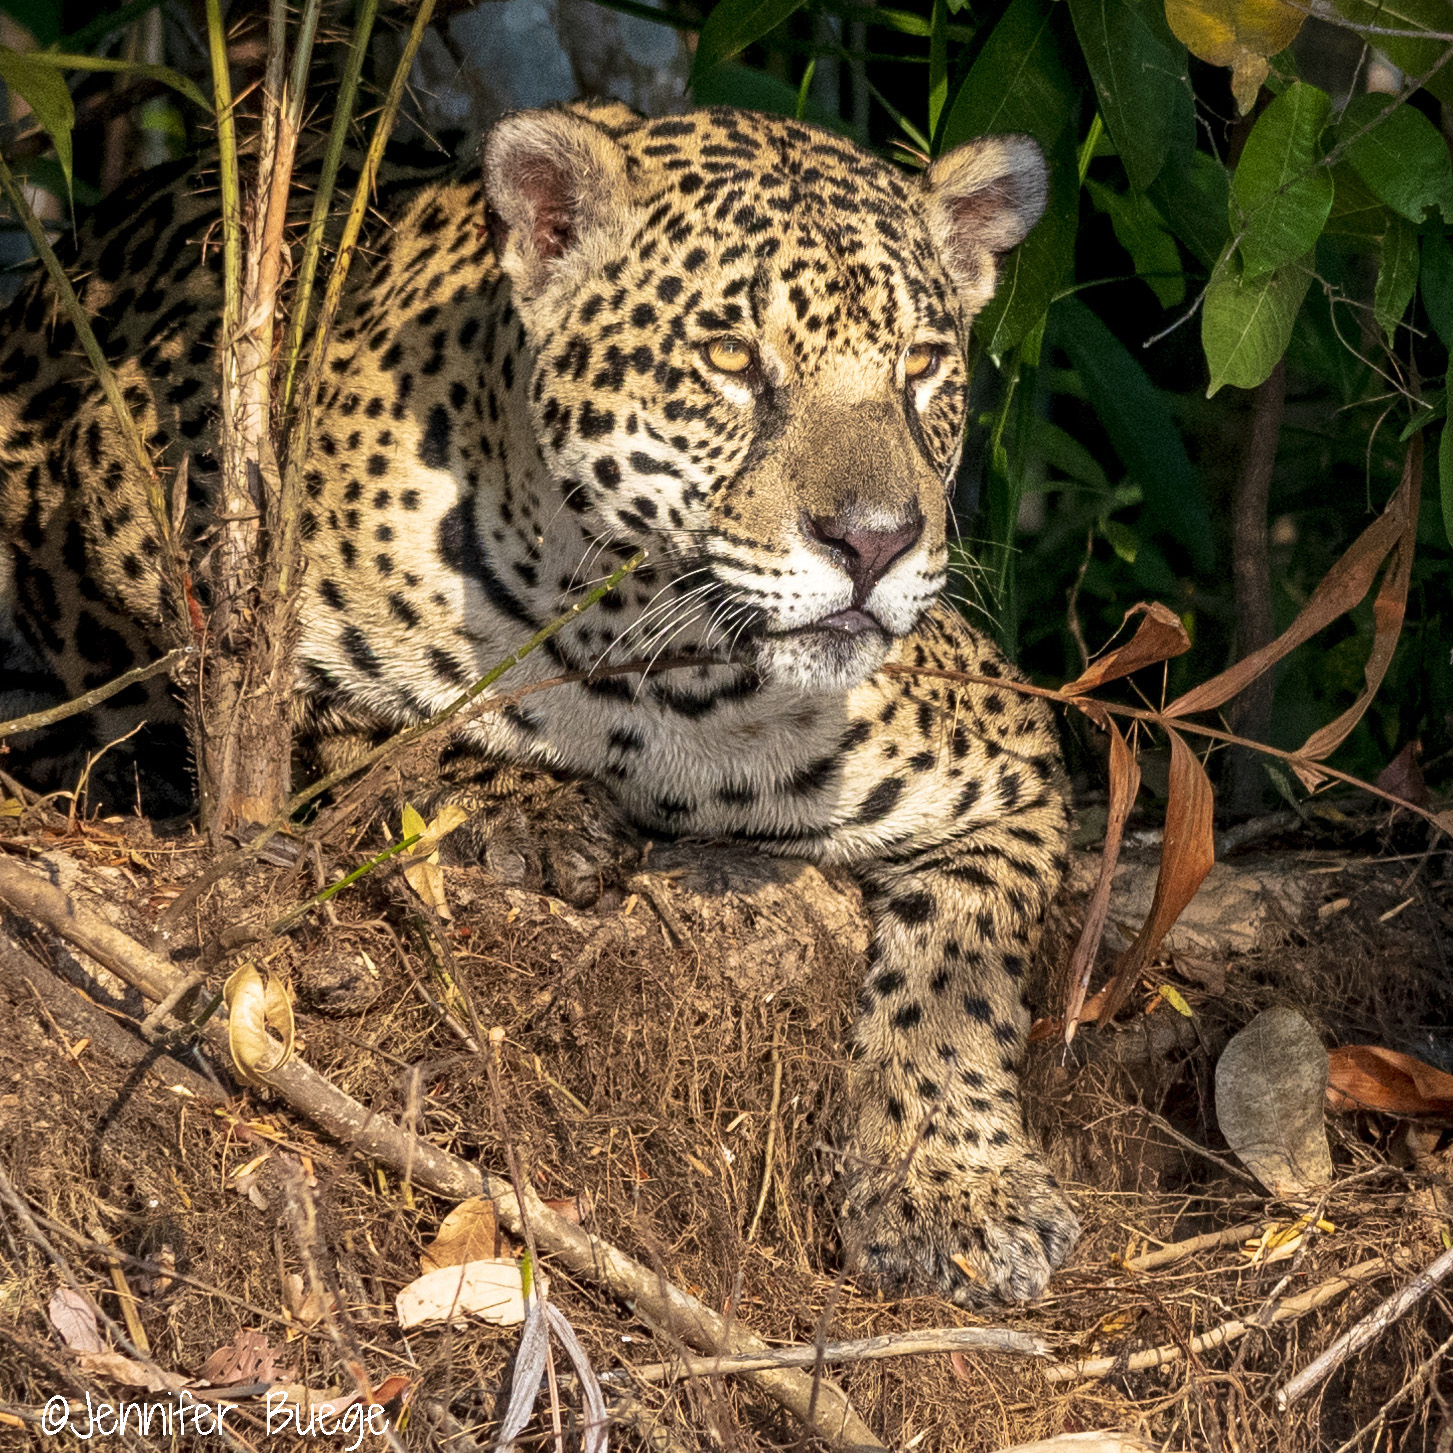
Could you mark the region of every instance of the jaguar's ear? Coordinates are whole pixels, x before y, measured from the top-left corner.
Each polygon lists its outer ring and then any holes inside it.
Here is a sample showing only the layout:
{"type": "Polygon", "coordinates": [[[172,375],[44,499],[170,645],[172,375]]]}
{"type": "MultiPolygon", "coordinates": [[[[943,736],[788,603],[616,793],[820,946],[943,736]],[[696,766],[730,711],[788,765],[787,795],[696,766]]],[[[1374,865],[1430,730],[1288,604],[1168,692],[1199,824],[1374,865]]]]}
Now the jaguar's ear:
{"type": "MultiPolygon", "coordinates": [[[[528,111],[506,116],[492,131],[485,145],[484,169],[491,230],[501,265],[525,297],[536,294],[576,258],[587,259],[616,239],[612,221],[625,219],[629,192],[627,158],[620,146],[597,126],[567,111],[528,111]]],[[[593,258],[602,264],[609,258],[593,258]]]]}
{"type": "Polygon", "coordinates": [[[994,293],[999,259],[1026,236],[1045,210],[1050,180],[1040,147],[1025,136],[993,136],[970,141],[945,154],[930,167],[925,178],[929,224],[936,248],[958,287],[970,318],[977,313],[994,293]]]}

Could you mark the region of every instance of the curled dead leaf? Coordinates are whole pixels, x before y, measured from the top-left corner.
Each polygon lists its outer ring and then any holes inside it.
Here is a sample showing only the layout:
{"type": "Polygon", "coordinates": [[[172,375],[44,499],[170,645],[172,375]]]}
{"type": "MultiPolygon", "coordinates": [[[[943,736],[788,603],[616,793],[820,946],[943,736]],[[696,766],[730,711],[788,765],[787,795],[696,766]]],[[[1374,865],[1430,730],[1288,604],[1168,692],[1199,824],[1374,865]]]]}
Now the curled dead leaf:
{"type": "Polygon", "coordinates": [[[292,1009],[287,993],[280,981],[269,974],[265,979],[252,964],[244,964],[226,981],[223,997],[229,1011],[228,1032],[231,1059],[244,1078],[253,1078],[277,1070],[291,1058],[295,1039],[292,1009]],[[268,1030],[275,1031],[278,1037],[274,1040],[268,1030]]]}
{"type": "Polygon", "coordinates": [[[1064,694],[1074,696],[1081,695],[1148,665],[1158,664],[1182,654],[1191,648],[1190,638],[1178,616],[1169,608],[1157,602],[1139,602],[1126,612],[1122,626],[1138,613],[1144,616],[1130,641],[1124,646],[1108,652],[1090,665],[1081,675],[1061,688],[1064,694]]]}
{"type": "Polygon", "coordinates": [[[1428,1114],[1447,1115],[1453,1112],[1453,1076],[1400,1052],[1380,1046],[1358,1045],[1336,1048],[1329,1054],[1329,1076],[1326,1097],[1329,1108],[1335,1111],[1372,1110],[1395,1114],[1428,1114]]]}

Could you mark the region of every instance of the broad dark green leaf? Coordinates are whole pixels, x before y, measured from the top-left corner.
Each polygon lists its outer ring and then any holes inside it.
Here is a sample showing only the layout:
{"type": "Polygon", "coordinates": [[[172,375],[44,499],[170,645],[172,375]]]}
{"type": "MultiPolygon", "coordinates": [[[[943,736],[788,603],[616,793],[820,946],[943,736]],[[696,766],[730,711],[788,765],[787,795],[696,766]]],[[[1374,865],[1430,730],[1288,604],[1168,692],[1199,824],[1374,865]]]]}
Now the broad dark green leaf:
{"type": "Polygon", "coordinates": [[[1163,308],[1174,307],[1185,299],[1186,287],[1179,249],[1154,204],[1141,192],[1118,193],[1090,178],[1085,184],[1095,206],[1109,217],[1117,239],[1131,256],[1137,274],[1155,293],[1163,308]]]}
{"type": "MultiPolygon", "coordinates": [[[[1445,534],[1449,545],[1453,548],[1453,420],[1446,420],[1441,435],[1438,454],[1438,465],[1441,508],[1445,534]]],[[[1446,384],[1448,398],[1453,398],[1453,362],[1450,363],[1446,384]]]]}
{"type": "MultiPolygon", "coordinates": [[[[698,104],[704,106],[732,106],[786,116],[796,116],[799,98],[797,89],[761,71],[729,63],[714,68],[693,85],[693,94],[698,104]]],[[[846,132],[849,126],[841,118],[826,114],[808,99],[804,119],[835,130],[846,132]]]]}
{"type": "Polygon", "coordinates": [[[1390,214],[1388,228],[1383,238],[1374,298],[1375,316],[1391,347],[1395,332],[1416,292],[1419,266],[1418,233],[1405,219],[1395,214],[1390,214]]]}
{"type": "Polygon", "coordinates": [[[1184,166],[1178,165],[1174,154],[1148,194],[1175,234],[1205,268],[1213,268],[1224,249],[1230,234],[1227,226],[1229,186],[1229,175],[1221,163],[1204,152],[1195,151],[1184,166]]]}
{"type": "Polygon", "coordinates": [[[1214,562],[1214,546],[1209,507],[1202,482],[1191,463],[1163,398],[1138,363],[1098,316],[1076,296],[1064,300],[1056,307],[1057,337],[1081,378],[1091,404],[1133,482],[1141,487],[1150,523],[1185,547],[1199,569],[1209,569],[1214,562]]]}
{"type": "Polygon", "coordinates": [[[711,12],[700,32],[691,78],[693,86],[710,71],[768,34],[802,7],[804,0],[723,0],[711,12]]]}
{"type": "Polygon", "coordinates": [[[1380,245],[1380,240],[1388,229],[1391,212],[1370,190],[1346,159],[1333,165],[1332,172],[1336,191],[1333,206],[1324,229],[1324,235],[1354,239],[1366,245],[1369,250],[1380,245]]]}
{"type": "Polygon", "coordinates": [[[13,93],[23,99],[30,108],[39,124],[50,137],[68,189],[71,185],[72,167],[72,132],[75,120],[74,105],[63,78],[55,68],[40,62],[34,52],[22,53],[0,45],[0,78],[13,93]]]}
{"type": "Polygon", "coordinates": [[[1210,370],[1209,398],[1226,384],[1248,389],[1255,387],[1268,377],[1284,353],[1312,277],[1310,255],[1254,280],[1245,280],[1233,256],[1219,264],[1208,286],[1202,313],[1202,339],[1210,370]]]}
{"type": "Polygon", "coordinates": [[[1097,105],[1119,153],[1133,188],[1142,192],[1150,186],[1164,164],[1179,111],[1175,101],[1186,67],[1186,49],[1165,31],[1158,33],[1151,23],[1161,0],[1069,0],[1069,9],[1092,79],[1097,105]]]}
{"type": "Polygon", "coordinates": [[[60,36],[61,6],[54,0],[0,0],[0,14],[8,16],[20,24],[39,46],[53,44],[60,36]]]}
{"type": "Polygon", "coordinates": [[[1272,101],[1256,121],[1244,148],[1230,187],[1230,223],[1239,235],[1243,278],[1250,282],[1304,255],[1314,247],[1332,208],[1335,190],[1330,168],[1321,164],[1320,138],[1332,111],[1329,97],[1317,87],[1297,82],[1272,101]]]}
{"type": "Polygon", "coordinates": [[[1078,185],[1072,129],[1078,94],[1065,65],[1066,43],[1058,7],[1049,0],[1012,0],[976,59],[952,103],[942,129],[941,149],[945,151],[970,139],[989,134],[1018,133],[1033,136],[1043,147],[1050,170],[1050,194],[1046,213],[1023,244],[1005,259],[997,293],[976,324],[976,334],[996,356],[1017,344],[1046,311],[1072,266],[1078,207],[1078,185]]]}
{"type": "MultiPolygon", "coordinates": [[[[1354,24],[1376,26],[1392,30],[1422,30],[1447,34],[1451,28],[1448,0],[1332,0],[1334,9],[1354,24]]],[[[1447,47],[1446,39],[1419,40],[1379,35],[1368,39],[1410,77],[1421,78],[1434,69],[1447,47]]],[[[1446,105],[1453,104],[1453,67],[1446,66],[1424,83],[1428,90],[1446,105]]]]}
{"type": "Polygon", "coordinates": [[[1446,232],[1437,227],[1424,229],[1421,239],[1421,261],[1420,280],[1424,307],[1433,326],[1444,346],[1453,351],[1453,247],[1446,232]]]}
{"type": "Polygon", "coordinates": [[[1019,344],[1044,315],[1071,274],[1078,223],[1078,203],[1076,159],[1072,136],[1067,131],[1046,155],[1051,175],[1050,194],[1045,214],[1023,243],[1004,258],[995,295],[974,323],[974,334],[992,354],[1000,357],[1019,344]]]}
{"type": "Polygon", "coordinates": [[[1394,100],[1378,93],[1357,97],[1348,105],[1338,129],[1338,137],[1353,167],[1376,196],[1413,222],[1423,222],[1428,207],[1439,206],[1445,222],[1453,223],[1453,164],[1445,141],[1431,122],[1412,106],[1403,103],[1384,115],[1394,100]]]}

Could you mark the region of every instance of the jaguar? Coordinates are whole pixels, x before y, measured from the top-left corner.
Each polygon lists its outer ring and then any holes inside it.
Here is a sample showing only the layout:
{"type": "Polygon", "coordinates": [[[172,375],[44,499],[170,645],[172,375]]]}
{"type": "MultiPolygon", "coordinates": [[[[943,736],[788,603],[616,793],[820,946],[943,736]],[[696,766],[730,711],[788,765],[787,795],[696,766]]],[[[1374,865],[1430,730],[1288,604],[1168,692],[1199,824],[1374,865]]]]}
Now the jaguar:
{"type": "MultiPolygon", "coordinates": [[[[1027,1134],[1018,1092],[1029,1023],[1024,983],[1046,911],[1066,868],[1069,812],[1053,724],[988,638],[945,601],[952,490],[966,426],[969,328],[1046,203],[1047,169],[1033,141],[1012,135],[974,139],[912,173],[806,122],[721,108],[646,120],[614,104],[582,103],[503,117],[473,160],[429,181],[388,191],[341,308],[305,471],[303,606],[295,660],[299,723],[314,736],[380,735],[427,718],[641,549],[646,563],[518,667],[508,685],[564,674],[575,679],[477,718],[467,731],[476,779],[521,791],[567,779],[594,783],[636,829],[657,836],[733,839],[850,870],[861,883],[874,928],[851,1048],[854,1084],[833,1193],[849,1267],[888,1292],[934,1292],[960,1303],[1037,1297],[1078,1236],[1076,1212],[1027,1134]]],[[[0,613],[8,622],[11,684],[71,697],[163,652],[161,547],[138,470],[50,288],[40,279],[11,304],[0,332],[0,613]]],[[[201,163],[177,163],[102,204],[72,256],[79,294],[164,477],[183,469],[195,550],[206,550],[216,475],[216,385],[222,267],[216,191],[201,163]]],[[[164,678],[132,687],[67,728],[82,747],[178,719],[164,678]]]]}

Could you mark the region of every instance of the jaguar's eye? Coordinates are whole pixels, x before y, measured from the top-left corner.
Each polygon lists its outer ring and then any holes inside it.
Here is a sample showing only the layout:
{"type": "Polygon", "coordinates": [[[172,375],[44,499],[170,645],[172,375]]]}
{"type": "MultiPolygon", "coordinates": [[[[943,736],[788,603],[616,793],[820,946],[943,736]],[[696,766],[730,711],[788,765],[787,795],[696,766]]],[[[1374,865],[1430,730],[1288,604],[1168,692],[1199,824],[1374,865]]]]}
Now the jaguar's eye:
{"type": "Polygon", "coordinates": [[[918,381],[931,376],[937,371],[942,355],[942,349],[939,344],[928,343],[914,344],[906,350],[903,360],[905,378],[910,381],[918,381]]]}
{"type": "Polygon", "coordinates": [[[754,353],[749,344],[740,338],[728,336],[712,340],[705,346],[703,353],[708,365],[720,372],[738,376],[751,368],[754,362],[754,353]]]}

